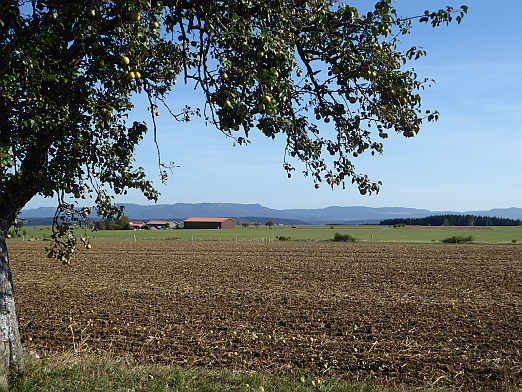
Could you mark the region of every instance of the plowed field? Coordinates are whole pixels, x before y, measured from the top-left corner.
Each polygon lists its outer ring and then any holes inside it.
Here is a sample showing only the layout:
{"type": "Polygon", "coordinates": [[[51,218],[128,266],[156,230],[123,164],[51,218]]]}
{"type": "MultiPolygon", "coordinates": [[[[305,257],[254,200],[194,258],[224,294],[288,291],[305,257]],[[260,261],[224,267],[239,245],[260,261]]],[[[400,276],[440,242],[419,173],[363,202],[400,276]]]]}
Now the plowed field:
{"type": "Polygon", "coordinates": [[[522,246],[377,245],[321,243],[282,243],[184,242],[172,240],[129,243],[96,242],[92,250],[83,252],[70,267],[46,259],[44,250],[45,242],[13,242],[9,244],[21,330],[25,347],[40,352],[75,350],[122,357],[141,362],[171,363],[184,366],[266,371],[274,373],[293,372],[322,375],[340,375],[354,381],[372,380],[378,384],[444,387],[453,390],[493,390],[521,384],[522,246]]]}

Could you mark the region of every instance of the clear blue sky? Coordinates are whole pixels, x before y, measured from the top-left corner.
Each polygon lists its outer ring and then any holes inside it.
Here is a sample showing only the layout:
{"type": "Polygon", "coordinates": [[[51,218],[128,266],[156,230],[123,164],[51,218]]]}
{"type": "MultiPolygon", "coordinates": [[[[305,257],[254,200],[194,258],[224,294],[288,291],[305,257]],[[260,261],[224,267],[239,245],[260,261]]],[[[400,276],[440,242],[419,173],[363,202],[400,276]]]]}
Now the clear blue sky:
{"type": "MultiPolygon", "coordinates": [[[[249,147],[233,147],[232,142],[217,131],[196,120],[189,124],[176,123],[165,110],[160,113],[159,138],[163,161],[174,161],[181,166],[171,175],[167,185],[160,184],[151,132],[138,149],[137,158],[139,164],[145,167],[161,193],[160,203],[234,202],[239,203],[259,203],[272,208],[317,208],[335,205],[345,206],[360,205],[375,207],[398,206],[458,211],[522,206],[522,30],[520,26],[521,0],[506,0],[496,3],[486,0],[438,1],[399,0],[394,3],[403,15],[418,15],[426,8],[435,9],[448,4],[456,6],[466,4],[470,7],[468,16],[461,23],[435,29],[424,25],[416,25],[407,43],[426,48],[429,56],[414,64],[419,74],[435,78],[438,84],[423,94],[425,108],[437,108],[442,115],[437,124],[425,126],[416,138],[391,137],[386,141],[383,156],[375,158],[361,158],[356,161],[359,171],[368,173],[372,179],[384,181],[379,195],[361,196],[352,188],[331,190],[325,185],[316,191],[311,180],[296,176],[289,180],[282,168],[283,144],[258,135],[251,138],[253,142],[249,147]]],[[[199,104],[202,98],[180,83],[169,99],[170,106],[179,108],[186,103],[199,104]]],[[[131,118],[151,122],[145,110],[146,104],[138,102],[131,118]]],[[[151,204],[136,192],[116,201],[146,204],[151,204]]],[[[35,198],[27,207],[52,206],[54,201],[35,198]]]]}

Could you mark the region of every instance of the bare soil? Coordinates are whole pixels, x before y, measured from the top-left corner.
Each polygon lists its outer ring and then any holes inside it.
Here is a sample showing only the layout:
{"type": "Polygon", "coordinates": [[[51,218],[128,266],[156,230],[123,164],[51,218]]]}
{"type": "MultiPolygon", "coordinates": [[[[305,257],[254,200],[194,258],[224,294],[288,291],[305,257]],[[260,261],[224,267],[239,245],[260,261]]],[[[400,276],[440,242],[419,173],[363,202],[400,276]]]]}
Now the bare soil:
{"type": "Polygon", "coordinates": [[[522,246],[469,246],[306,243],[282,243],[184,242],[172,240],[129,243],[96,242],[92,250],[82,252],[70,267],[45,258],[45,242],[12,241],[9,245],[22,337],[26,348],[40,353],[72,350],[121,357],[141,363],[168,363],[182,366],[264,371],[273,373],[298,372],[323,376],[336,375],[355,381],[369,381],[384,385],[404,385],[467,390],[496,390],[521,387],[522,246]]]}

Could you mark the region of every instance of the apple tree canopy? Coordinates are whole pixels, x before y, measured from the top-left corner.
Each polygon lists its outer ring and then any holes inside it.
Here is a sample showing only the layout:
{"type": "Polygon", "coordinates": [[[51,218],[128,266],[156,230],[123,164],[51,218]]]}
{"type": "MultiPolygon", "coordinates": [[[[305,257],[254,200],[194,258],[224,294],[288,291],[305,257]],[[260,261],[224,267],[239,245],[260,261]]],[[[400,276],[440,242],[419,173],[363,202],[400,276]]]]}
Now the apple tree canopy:
{"type": "MultiPolygon", "coordinates": [[[[159,195],[133,158],[134,149],[149,128],[155,135],[157,111],[168,110],[178,121],[188,121],[196,114],[240,144],[248,144],[250,134],[257,132],[286,142],[283,166],[289,177],[296,171],[295,162],[317,184],[324,182],[333,187],[352,183],[363,194],[377,193],[380,185],[355,169],[357,155],[382,153],[384,141],[392,131],[411,137],[418,133],[423,122],[437,120],[438,112],[421,107],[420,92],[431,80],[419,78],[409,64],[427,53],[421,48],[401,49],[400,38],[411,32],[414,21],[435,26],[461,20],[467,10],[466,6],[424,12],[419,15],[399,15],[390,0],[375,1],[368,10],[359,10],[345,1],[305,0],[87,0],[73,1],[51,0],[3,0],[0,5],[0,226],[4,234],[20,210],[35,195],[59,197],[54,237],[58,245],[50,248],[50,255],[68,263],[77,239],[69,233],[69,225],[91,213],[91,209],[79,205],[94,204],[98,213],[107,216],[119,211],[112,206],[112,196],[126,193],[128,189],[139,189],[152,201],[159,195]],[[204,99],[199,108],[172,107],[166,98],[168,93],[176,94],[176,82],[191,83],[203,93],[204,99]],[[127,123],[127,115],[133,109],[134,94],[145,94],[151,117],[146,122],[127,123]]],[[[162,163],[159,148],[157,158],[162,181],[166,179],[169,165],[162,163]]]]}

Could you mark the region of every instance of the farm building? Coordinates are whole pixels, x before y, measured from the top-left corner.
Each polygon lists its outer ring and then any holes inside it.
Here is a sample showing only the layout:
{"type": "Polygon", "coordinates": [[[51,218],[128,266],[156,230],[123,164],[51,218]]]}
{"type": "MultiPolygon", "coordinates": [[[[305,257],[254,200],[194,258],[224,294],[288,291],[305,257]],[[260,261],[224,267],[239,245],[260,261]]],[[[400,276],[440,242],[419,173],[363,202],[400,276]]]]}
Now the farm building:
{"type": "Polygon", "coordinates": [[[144,221],[142,220],[130,220],[129,223],[130,228],[136,230],[142,229],[145,228],[146,225],[144,221]]]}
{"type": "Polygon", "coordinates": [[[177,223],[173,221],[155,220],[151,220],[147,222],[147,226],[150,228],[161,229],[174,229],[177,227],[177,223]]]}
{"type": "Polygon", "coordinates": [[[193,218],[189,218],[184,221],[184,228],[187,229],[230,229],[235,228],[235,223],[234,219],[230,218],[203,218],[195,217],[193,218]]]}

